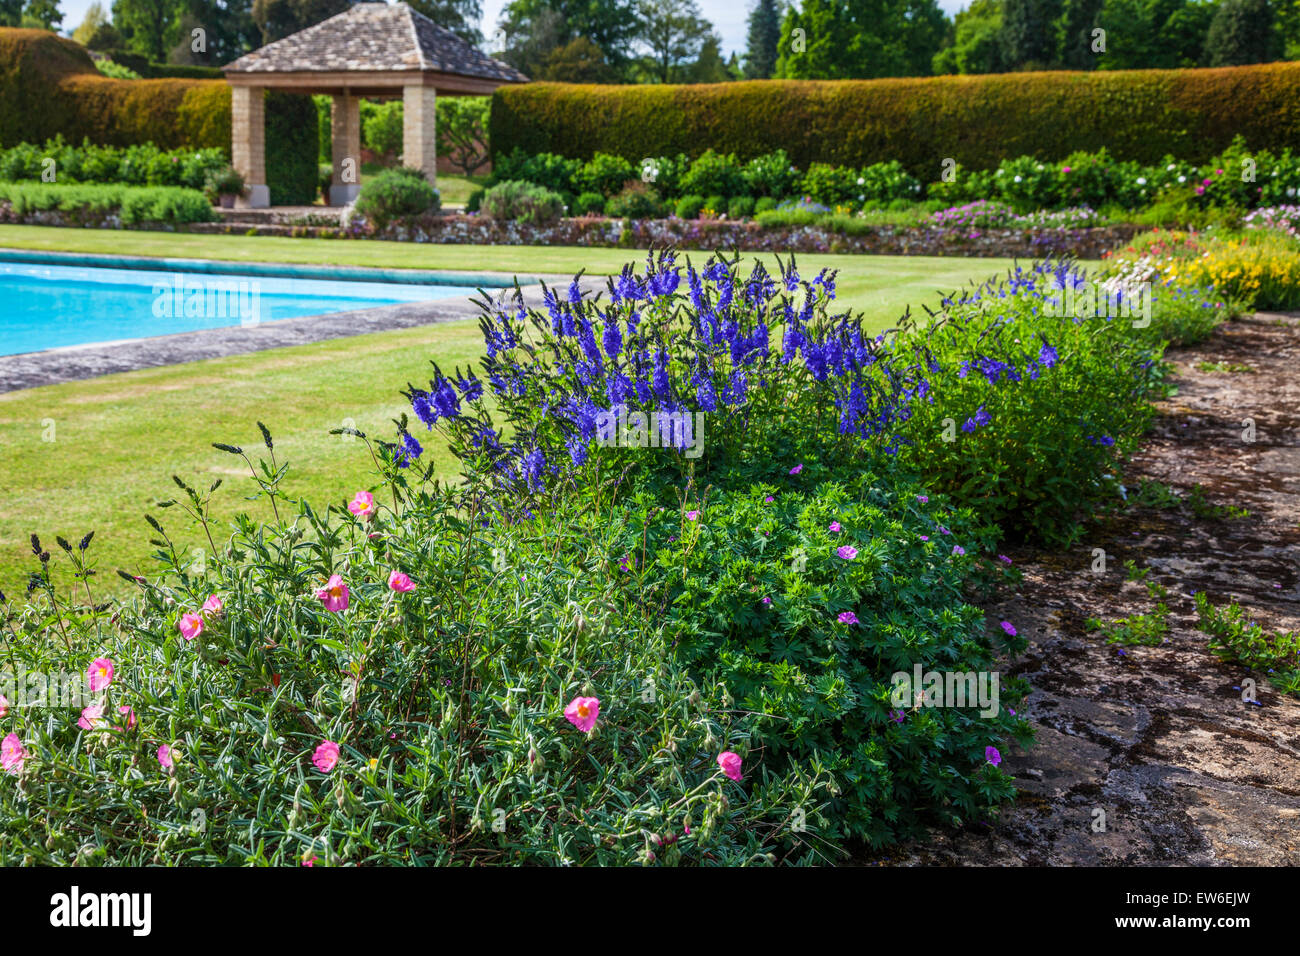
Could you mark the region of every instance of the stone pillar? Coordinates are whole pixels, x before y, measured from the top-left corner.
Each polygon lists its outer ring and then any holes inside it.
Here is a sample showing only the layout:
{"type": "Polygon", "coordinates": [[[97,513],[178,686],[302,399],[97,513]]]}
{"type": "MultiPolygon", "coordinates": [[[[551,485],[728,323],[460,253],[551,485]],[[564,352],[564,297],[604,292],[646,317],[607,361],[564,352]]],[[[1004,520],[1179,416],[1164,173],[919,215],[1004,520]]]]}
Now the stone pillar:
{"type": "Polygon", "coordinates": [[[330,205],[335,206],[347,205],[355,200],[360,190],[361,144],[359,97],[344,94],[333,96],[331,112],[332,165],[333,169],[330,191],[330,205]]]}
{"type": "Polygon", "coordinates": [[[422,170],[430,182],[436,186],[436,120],[435,116],[436,88],[419,85],[409,85],[404,87],[403,103],[404,114],[403,166],[422,170]]]}
{"type": "Polygon", "coordinates": [[[271,205],[265,172],[264,115],[264,89],[259,87],[232,86],[232,165],[244,179],[246,190],[245,195],[238,198],[237,205],[242,208],[263,208],[271,205]]]}

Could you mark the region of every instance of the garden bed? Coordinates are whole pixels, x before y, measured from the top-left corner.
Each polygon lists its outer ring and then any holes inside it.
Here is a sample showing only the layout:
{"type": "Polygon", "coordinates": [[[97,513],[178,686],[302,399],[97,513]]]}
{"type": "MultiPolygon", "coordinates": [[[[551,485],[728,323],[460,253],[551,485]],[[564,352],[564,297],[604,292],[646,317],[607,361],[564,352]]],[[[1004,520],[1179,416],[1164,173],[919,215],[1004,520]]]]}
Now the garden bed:
{"type": "Polygon", "coordinates": [[[1218,606],[1234,595],[1249,604],[1248,615],[1273,633],[1300,627],[1300,579],[1297,575],[1300,468],[1300,386],[1289,372],[1300,354],[1300,319],[1265,313],[1224,326],[1203,344],[1170,353],[1178,371],[1178,395],[1163,402],[1152,434],[1124,475],[1132,507],[1102,523],[1069,552],[1010,552],[1025,580],[1016,596],[988,609],[990,621],[1012,616],[1029,640],[1028,651],[1009,670],[1034,687],[1025,708],[1037,734],[1032,749],[1005,754],[1021,792],[1017,802],[993,825],[940,833],[888,857],[890,862],[924,865],[1297,865],[1300,861],[1296,822],[1300,815],[1300,701],[1263,681],[1261,672],[1217,658],[1208,648],[1192,595],[1204,593],[1218,606]],[[1110,643],[1089,625],[1089,618],[1112,620],[1151,613],[1156,602],[1145,583],[1167,588],[1168,634],[1152,647],[1110,643]],[[1153,494],[1140,492],[1143,482],[1172,486],[1184,501],[1152,507],[1153,494]],[[1108,572],[1091,574],[1094,547],[1108,554],[1108,572]],[[1212,509],[1245,506],[1249,517],[1213,516],[1212,509]],[[1241,700],[1245,680],[1257,679],[1256,704],[1241,700]],[[1256,422],[1257,441],[1242,442],[1242,421],[1256,422]],[[1134,581],[1123,565],[1130,560],[1150,574],[1134,581]],[[1105,832],[1093,830],[1097,809],[1106,813],[1105,832]]]}
{"type": "Polygon", "coordinates": [[[685,220],[676,218],[632,221],[600,217],[568,218],[552,224],[533,224],[474,215],[427,215],[370,232],[356,226],[336,228],[305,224],[273,223],[266,224],[222,223],[193,224],[189,232],[327,237],[372,238],[414,242],[501,245],[554,245],[615,248],[622,247],[672,246],[687,250],[738,249],[745,252],[845,253],[899,255],[937,255],[1005,258],[1071,254],[1084,259],[1095,259],[1136,234],[1137,227],[1124,224],[1082,229],[958,229],[877,227],[858,235],[843,235],[823,226],[766,227],[755,222],[685,220]]]}

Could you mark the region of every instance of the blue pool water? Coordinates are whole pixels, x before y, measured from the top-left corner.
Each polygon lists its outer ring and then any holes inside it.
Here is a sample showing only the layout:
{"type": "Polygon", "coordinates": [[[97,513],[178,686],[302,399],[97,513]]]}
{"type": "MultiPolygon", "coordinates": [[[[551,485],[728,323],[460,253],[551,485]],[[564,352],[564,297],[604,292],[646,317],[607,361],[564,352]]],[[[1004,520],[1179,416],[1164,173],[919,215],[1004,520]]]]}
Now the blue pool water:
{"type": "Polygon", "coordinates": [[[99,343],[207,329],[248,326],[283,319],[473,294],[475,289],[465,286],[227,274],[208,272],[188,272],[0,261],[0,355],[10,355],[61,347],[99,343]]]}

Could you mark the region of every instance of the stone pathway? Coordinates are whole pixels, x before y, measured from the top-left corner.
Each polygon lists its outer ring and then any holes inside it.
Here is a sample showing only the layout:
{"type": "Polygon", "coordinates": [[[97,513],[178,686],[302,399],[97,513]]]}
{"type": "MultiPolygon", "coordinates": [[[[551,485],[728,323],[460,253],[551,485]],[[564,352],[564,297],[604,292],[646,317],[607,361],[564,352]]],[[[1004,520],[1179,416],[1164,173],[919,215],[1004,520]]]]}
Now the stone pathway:
{"type": "Polygon", "coordinates": [[[1185,501],[1171,508],[1134,508],[1102,521],[1069,553],[1011,553],[1025,576],[1020,592],[989,608],[989,621],[1012,620],[1029,640],[1030,648],[1007,668],[1035,688],[1026,708],[1038,734],[1026,752],[1008,752],[1003,766],[1016,776],[1021,797],[992,824],[934,834],[876,862],[910,865],[1300,865],[1300,698],[1277,693],[1259,673],[1218,660],[1207,648],[1208,636],[1198,630],[1192,592],[1206,591],[1216,605],[1235,595],[1258,622],[1273,631],[1300,629],[1300,375],[1300,317],[1262,314],[1226,325],[1200,346],[1173,351],[1179,393],[1162,403],[1154,431],[1124,477],[1131,494],[1143,479],[1172,485],[1185,501]],[[1169,635],[1164,645],[1120,648],[1084,627],[1088,617],[1111,619],[1152,611],[1156,601],[1142,583],[1127,580],[1123,562],[1130,559],[1168,589],[1169,635]],[[1184,498],[1199,483],[1209,504],[1249,508],[1249,518],[1197,518],[1184,498]],[[1104,548],[1109,557],[1107,574],[1091,574],[1093,548],[1104,548]],[[1256,679],[1258,705],[1242,701],[1242,681],[1256,679]],[[1198,370],[1202,361],[1249,367],[1249,371],[1198,370]],[[1243,442],[1243,419],[1255,420],[1256,442],[1243,442]],[[1105,832],[1093,830],[1097,809],[1105,812],[1105,832]]]}

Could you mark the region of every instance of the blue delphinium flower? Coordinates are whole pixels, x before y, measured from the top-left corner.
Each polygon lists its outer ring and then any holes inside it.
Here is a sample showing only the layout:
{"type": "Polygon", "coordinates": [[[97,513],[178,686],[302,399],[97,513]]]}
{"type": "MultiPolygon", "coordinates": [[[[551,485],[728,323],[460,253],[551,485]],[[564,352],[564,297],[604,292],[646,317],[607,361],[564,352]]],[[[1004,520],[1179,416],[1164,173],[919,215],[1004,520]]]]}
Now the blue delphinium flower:
{"type": "Polygon", "coordinates": [[[400,468],[407,468],[416,459],[422,455],[423,449],[417,441],[408,433],[403,432],[401,436],[401,442],[395,453],[395,460],[400,468]]]}

